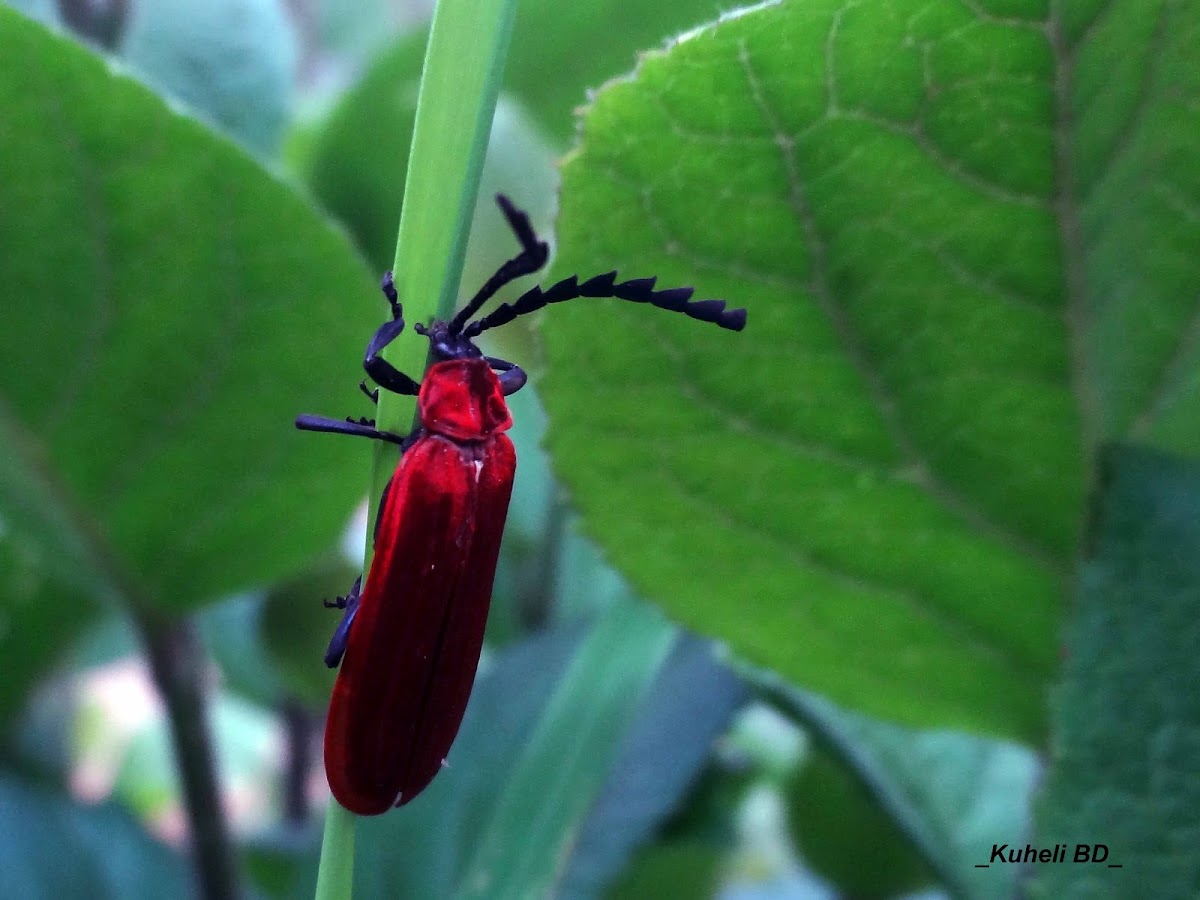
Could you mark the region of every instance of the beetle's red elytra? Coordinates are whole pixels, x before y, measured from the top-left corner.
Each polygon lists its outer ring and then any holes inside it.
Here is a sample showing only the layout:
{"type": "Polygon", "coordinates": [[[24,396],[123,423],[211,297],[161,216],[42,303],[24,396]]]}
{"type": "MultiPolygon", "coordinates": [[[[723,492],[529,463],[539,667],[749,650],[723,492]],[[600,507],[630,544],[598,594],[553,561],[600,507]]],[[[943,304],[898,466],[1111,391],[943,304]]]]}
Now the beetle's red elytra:
{"type": "Polygon", "coordinates": [[[526,375],[515,363],[484,356],[472,341],[480,333],[552,303],[580,297],[609,297],[649,304],[739,332],[746,325],[745,309],[727,309],[721,300],[690,301],[691,287],[653,291],[654,277],[617,283],[614,271],[579,284],[573,275],[544,291],[538,286],[474,322],[469,320],[504,284],[542,268],[549,248],[536,237],[526,215],[501,194],[496,198],[523,250],[504,264],[452,320],[413,329],[429,340],[434,361],[420,383],[396,370],[379,355],[404,330],[402,308],[389,272],[382,282],[393,315],[368,342],[363,368],[379,388],[359,387],[374,401],[380,389],[418,397],[418,425],[408,437],[376,429],[374,421],[302,415],[295,421],[299,429],[354,435],[399,444],[403,454],[380,502],[374,537],[375,552],[364,588],[361,579],[333,605],[346,610],[324,657],[329,666],[341,665],[330,702],[324,741],[325,766],[332,794],[345,809],[360,815],[376,815],[413,800],[441,770],[461,723],[476,674],[516,463],[514,446],[505,433],[513,425],[505,398],[525,385],[526,375]]]}

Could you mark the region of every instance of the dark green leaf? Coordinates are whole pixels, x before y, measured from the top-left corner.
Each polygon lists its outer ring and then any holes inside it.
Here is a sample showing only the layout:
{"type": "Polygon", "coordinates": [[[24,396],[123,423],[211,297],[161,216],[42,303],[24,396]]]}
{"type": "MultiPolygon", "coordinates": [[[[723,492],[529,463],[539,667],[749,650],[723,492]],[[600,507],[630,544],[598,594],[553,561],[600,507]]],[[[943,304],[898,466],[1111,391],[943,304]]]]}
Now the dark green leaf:
{"type": "Polygon", "coordinates": [[[86,51],[0,6],[0,102],[12,127],[0,128],[0,169],[21,175],[0,180],[0,209],[22,211],[0,225],[0,277],[9,299],[0,307],[0,397],[5,463],[0,469],[1,553],[21,563],[0,569],[0,653],[22,664],[8,669],[4,693],[19,695],[93,614],[96,600],[123,598],[183,610],[238,587],[279,578],[331,544],[365,479],[366,451],[338,438],[297,434],[290,423],[298,412],[355,413],[353,388],[362,341],[383,311],[370,278],[343,236],[318,218],[299,197],[225,140],[216,137],[86,51]]]}
{"type": "MultiPolygon", "coordinates": [[[[1045,898],[1193,897],[1200,891],[1200,862],[1195,837],[1200,831],[1200,620],[1200,466],[1145,450],[1115,449],[1109,456],[1084,571],[1079,605],[1068,630],[1063,680],[1054,697],[1054,726],[1050,772],[1037,811],[1037,847],[1066,843],[1073,856],[1076,844],[1107,844],[1110,857],[1101,863],[1038,866],[1035,896],[1045,898]]],[[[1023,849],[1022,834],[1003,831],[997,838],[1023,849]]]]}
{"type": "MultiPolygon", "coordinates": [[[[766,681],[767,691],[773,701],[804,724],[821,749],[840,761],[850,775],[901,830],[907,840],[954,896],[1003,899],[1012,897],[1017,871],[1007,867],[980,869],[975,864],[987,861],[992,844],[999,836],[1028,834],[1028,804],[1039,770],[1036,756],[1021,746],[948,731],[914,731],[843,711],[824,699],[777,682],[766,681]]],[[[812,822],[801,821],[800,833],[812,839],[818,829],[843,829],[841,836],[820,835],[815,861],[835,876],[856,857],[861,867],[866,859],[854,849],[855,809],[822,809],[819,813],[801,808],[792,811],[794,821],[813,813],[812,822]]],[[[855,885],[872,897],[880,882],[859,871],[855,885]]]]}
{"type": "Polygon", "coordinates": [[[818,752],[804,764],[803,770],[788,792],[791,829],[806,863],[848,895],[859,900],[884,900],[932,883],[935,879],[928,865],[880,806],[834,756],[818,752]]]}
{"type": "Polygon", "coordinates": [[[601,788],[621,744],[650,687],[677,638],[678,631],[650,608],[631,601],[616,605],[595,624],[573,658],[510,771],[478,841],[471,844],[455,897],[496,900],[544,895],[555,882],[559,869],[601,788]]]}

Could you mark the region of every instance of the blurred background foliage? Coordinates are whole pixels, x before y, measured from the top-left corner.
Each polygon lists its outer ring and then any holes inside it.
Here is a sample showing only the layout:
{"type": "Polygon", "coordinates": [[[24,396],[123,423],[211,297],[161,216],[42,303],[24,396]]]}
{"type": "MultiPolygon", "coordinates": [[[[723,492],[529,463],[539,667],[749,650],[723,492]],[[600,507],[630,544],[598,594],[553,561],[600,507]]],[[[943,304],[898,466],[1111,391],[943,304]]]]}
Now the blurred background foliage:
{"type": "MultiPolygon", "coordinates": [[[[1197,137],[1200,84],[1187,50],[1200,35],[1200,4],[1076,3],[1049,16],[1042,3],[779,2],[730,15],[712,1],[521,0],[463,276],[468,291],[514,251],[491,196],[508,192],[557,246],[551,275],[652,274],[751,309],[740,337],[641,310],[576,304],[489,335],[488,352],[522,362],[536,382],[512,399],[519,464],[479,681],[447,771],[410,807],[360,825],[355,888],[359,897],[1007,897],[1027,888],[1047,896],[1191,896],[1200,886],[1196,850],[1175,840],[1196,826],[1197,629],[1200,393],[1197,137]],[[1118,875],[1065,868],[1030,883],[1015,865],[978,869],[993,845],[1108,840],[1125,867],[1118,875]]],[[[367,450],[290,429],[297,412],[363,415],[356,361],[384,310],[374,286],[392,256],[430,8],[387,0],[12,0],[0,9],[0,270],[9,298],[0,308],[0,724],[0,894],[17,897],[189,896],[194,890],[177,759],[181,732],[211,743],[243,891],[253,897],[311,896],[325,791],[318,741],[332,674],[319,663],[336,617],[320,605],[352,582],[364,541],[367,450]],[[179,646],[187,697],[163,689],[164,658],[148,672],[143,645],[179,646]],[[180,732],[188,708],[210,728],[180,732]]]]}

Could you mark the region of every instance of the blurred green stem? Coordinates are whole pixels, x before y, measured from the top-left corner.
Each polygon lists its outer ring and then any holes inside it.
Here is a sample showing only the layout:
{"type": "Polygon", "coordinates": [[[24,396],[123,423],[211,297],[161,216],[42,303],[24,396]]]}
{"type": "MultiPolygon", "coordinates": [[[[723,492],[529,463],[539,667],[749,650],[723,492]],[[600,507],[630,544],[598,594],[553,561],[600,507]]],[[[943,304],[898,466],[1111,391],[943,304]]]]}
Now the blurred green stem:
{"type": "Polygon", "coordinates": [[[189,828],[200,896],[206,900],[235,900],[242,895],[235,863],[236,858],[223,809],[213,750],[213,742],[204,687],[206,656],[190,619],[170,617],[147,608],[133,610],[133,619],[142,637],[156,685],[166,707],[189,828]]]}

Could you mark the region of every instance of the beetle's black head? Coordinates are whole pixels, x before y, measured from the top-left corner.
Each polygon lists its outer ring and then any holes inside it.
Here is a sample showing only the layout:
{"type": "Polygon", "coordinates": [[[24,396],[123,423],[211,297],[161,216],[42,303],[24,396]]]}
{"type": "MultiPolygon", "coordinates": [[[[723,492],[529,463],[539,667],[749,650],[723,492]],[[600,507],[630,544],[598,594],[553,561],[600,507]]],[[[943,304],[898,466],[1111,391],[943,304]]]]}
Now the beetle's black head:
{"type": "Polygon", "coordinates": [[[439,361],[458,359],[481,358],[483,354],[470,338],[463,335],[460,327],[456,329],[453,322],[436,321],[427,328],[420,324],[414,325],[414,330],[428,338],[434,356],[439,361]]]}

